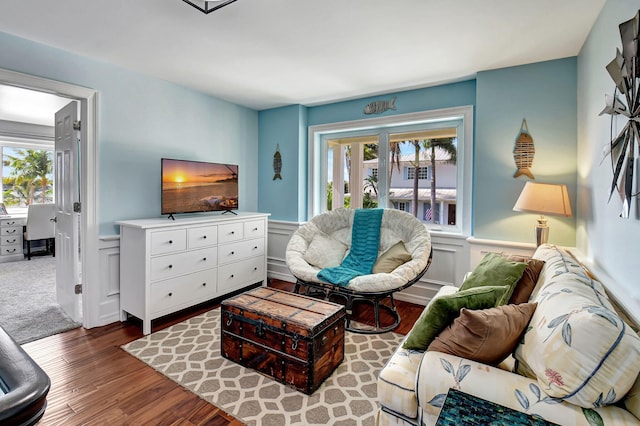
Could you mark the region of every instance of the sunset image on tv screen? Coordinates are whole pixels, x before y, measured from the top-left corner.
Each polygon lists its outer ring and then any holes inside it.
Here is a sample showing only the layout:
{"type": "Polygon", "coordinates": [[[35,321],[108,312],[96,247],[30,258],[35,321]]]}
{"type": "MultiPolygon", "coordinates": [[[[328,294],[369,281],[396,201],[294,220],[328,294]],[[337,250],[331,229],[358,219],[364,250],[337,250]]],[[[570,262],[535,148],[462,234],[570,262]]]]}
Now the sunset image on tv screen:
{"type": "Polygon", "coordinates": [[[234,210],[238,208],[238,166],[236,165],[180,160],[162,159],[162,214],[180,213],[223,210],[234,210]]]}

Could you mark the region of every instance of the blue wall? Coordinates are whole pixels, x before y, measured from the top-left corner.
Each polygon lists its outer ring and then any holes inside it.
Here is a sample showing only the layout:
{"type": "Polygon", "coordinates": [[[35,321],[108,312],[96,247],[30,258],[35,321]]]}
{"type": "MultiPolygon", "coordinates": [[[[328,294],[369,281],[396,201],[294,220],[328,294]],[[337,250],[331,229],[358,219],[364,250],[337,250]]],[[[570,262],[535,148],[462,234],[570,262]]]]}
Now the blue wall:
{"type": "MultiPolygon", "coordinates": [[[[529,129],[534,139],[536,154],[532,170],[538,182],[566,183],[573,207],[576,199],[576,167],[577,61],[574,57],[516,67],[480,72],[476,79],[457,83],[341,102],[308,108],[306,112],[307,124],[303,120],[305,111],[294,108],[282,108],[260,112],[260,144],[267,144],[272,150],[278,141],[287,140],[287,156],[300,158],[300,164],[307,164],[302,153],[307,151],[307,136],[299,136],[299,130],[307,125],[316,125],[367,118],[362,109],[371,101],[396,97],[396,110],[387,111],[383,115],[392,115],[467,105],[475,105],[474,154],[473,236],[481,238],[534,243],[535,215],[514,212],[512,208],[525,182],[525,178],[514,179],[515,167],[512,152],[523,118],[527,119],[529,129]]],[[[306,172],[299,168],[300,176],[286,176],[292,183],[281,186],[288,191],[284,198],[269,181],[260,179],[260,208],[273,213],[272,219],[290,220],[294,218],[306,220],[306,211],[300,209],[298,201],[307,198],[307,185],[298,185],[298,194],[289,193],[296,178],[306,178],[306,172]],[[262,201],[276,204],[278,209],[266,208],[262,201]]],[[[569,246],[575,246],[575,218],[549,218],[551,242],[569,246]]]]}
{"type": "MultiPolygon", "coordinates": [[[[610,156],[603,160],[603,147],[609,144],[611,128],[610,115],[598,115],[604,106],[605,94],[613,95],[614,84],[604,67],[615,57],[616,49],[622,49],[618,24],[634,17],[640,8],[640,0],[608,0],[594,25],[578,57],[578,196],[577,247],[600,269],[609,275],[618,288],[615,292],[625,305],[637,314],[640,306],[640,290],[637,265],[640,248],[640,209],[638,197],[632,199],[630,217],[626,219],[619,216],[622,209],[620,197],[615,193],[609,201],[609,195],[613,174],[610,156]]],[[[620,116],[614,122],[614,133],[618,132],[627,121],[620,116]]],[[[636,155],[635,194],[640,188],[638,176],[639,163],[636,155]]]]}
{"type": "MultiPolygon", "coordinates": [[[[577,98],[577,61],[574,57],[564,59],[477,73],[476,139],[474,161],[474,237],[481,238],[535,243],[534,229],[537,215],[515,212],[512,209],[528,177],[524,176],[513,179],[516,168],[513,157],[513,148],[520,131],[522,120],[526,118],[529,131],[533,139],[536,152],[531,170],[536,182],[551,183],[563,183],[567,185],[572,207],[576,208],[577,98]]],[[[571,247],[575,246],[575,216],[571,218],[548,217],[550,231],[549,242],[571,247]]]]}
{"type": "Polygon", "coordinates": [[[307,172],[306,143],[306,108],[299,105],[294,105],[259,112],[259,125],[260,133],[258,150],[260,161],[258,192],[259,196],[258,201],[261,211],[270,212],[272,219],[297,222],[306,219],[300,215],[306,210],[306,176],[307,172]],[[281,180],[274,180],[273,157],[279,145],[282,162],[281,180]]]}
{"type": "Polygon", "coordinates": [[[273,172],[260,172],[259,189],[260,199],[259,206],[261,211],[268,211],[272,213],[271,219],[301,221],[307,220],[307,200],[308,126],[370,118],[372,117],[363,113],[364,107],[371,101],[396,97],[395,105],[398,110],[390,110],[380,115],[385,116],[452,107],[475,105],[475,94],[476,88],[475,79],[457,83],[341,102],[308,108],[295,106],[259,111],[260,133],[260,149],[261,167],[266,167],[273,155],[277,143],[279,143],[283,159],[283,181],[272,182],[273,172]],[[285,177],[285,166],[288,170],[285,177]]]}
{"type": "Polygon", "coordinates": [[[239,164],[240,195],[240,209],[255,211],[258,205],[258,160],[256,156],[258,136],[258,112],[161,80],[6,34],[0,32],[0,68],[6,69],[91,88],[99,91],[99,213],[100,233],[106,235],[119,233],[113,222],[117,220],[160,216],[160,157],[167,157],[239,164]]]}

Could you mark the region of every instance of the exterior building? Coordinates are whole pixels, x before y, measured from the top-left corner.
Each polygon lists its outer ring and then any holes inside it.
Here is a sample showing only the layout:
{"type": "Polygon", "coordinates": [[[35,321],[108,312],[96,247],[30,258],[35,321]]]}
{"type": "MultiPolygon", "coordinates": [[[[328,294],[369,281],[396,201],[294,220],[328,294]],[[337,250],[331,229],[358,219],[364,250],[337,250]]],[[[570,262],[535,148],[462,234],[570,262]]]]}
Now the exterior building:
{"type": "MultiPolygon", "coordinates": [[[[434,224],[442,224],[455,225],[456,217],[457,173],[457,165],[451,161],[450,154],[440,148],[436,148],[436,203],[434,224]]],[[[414,154],[406,154],[401,156],[398,163],[399,167],[394,164],[391,174],[390,195],[389,199],[393,208],[409,212],[413,212],[414,194],[414,178],[416,171],[414,163],[414,154]]],[[[430,223],[431,207],[431,189],[432,169],[429,150],[421,150],[418,171],[418,194],[417,198],[419,219],[426,223],[430,223]]],[[[363,161],[363,177],[378,177],[378,159],[363,161]]],[[[369,193],[372,198],[377,201],[377,195],[370,186],[365,186],[365,191],[369,193]]]]}

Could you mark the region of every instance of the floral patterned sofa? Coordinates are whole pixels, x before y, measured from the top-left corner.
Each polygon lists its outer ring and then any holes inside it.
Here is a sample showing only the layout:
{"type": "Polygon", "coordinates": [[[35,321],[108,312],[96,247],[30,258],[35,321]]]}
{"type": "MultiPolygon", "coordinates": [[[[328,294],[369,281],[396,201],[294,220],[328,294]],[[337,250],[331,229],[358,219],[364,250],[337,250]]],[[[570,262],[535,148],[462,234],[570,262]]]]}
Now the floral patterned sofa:
{"type": "MultiPolygon", "coordinates": [[[[592,278],[566,251],[551,245],[543,245],[537,249],[533,257],[545,262],[528,301],[537,304],[523,335],[517,342],[512,356],[495,366],[447,353],[406,349],[401,344],[380,373],[378,381],[378,397],[380,405],[377,421],[378,425],[435,425],[449,388],[453,388],[560,425],[640,425],[640,337],[616,311],[606,294],[602,284],[592,278]]],[[[430,304],[439,297],[459,293],[458,287],[443,287],[430,304]]]]}

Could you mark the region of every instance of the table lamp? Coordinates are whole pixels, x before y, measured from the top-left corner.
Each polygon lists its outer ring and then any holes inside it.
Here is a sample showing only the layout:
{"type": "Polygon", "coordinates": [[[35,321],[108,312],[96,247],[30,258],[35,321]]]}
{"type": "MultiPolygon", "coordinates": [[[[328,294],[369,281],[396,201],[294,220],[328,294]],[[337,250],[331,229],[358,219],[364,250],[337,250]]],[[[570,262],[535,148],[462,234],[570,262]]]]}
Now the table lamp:
{"type": "Polygon", "coordinates": [[[552,215],[568,217],[572,216],[571,208],[566,185],[562,184],[546,184],[542,183],[526,182],[526,183],[520,195],[513,208],[514,211],[520,211],[540,214],[536,228],[536,242],[538,246],[547,242],[549,234],[549,228],[547,224],[547,220],[544,215],[552,215]]]}

